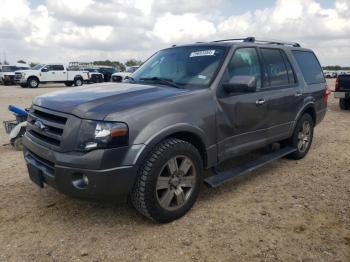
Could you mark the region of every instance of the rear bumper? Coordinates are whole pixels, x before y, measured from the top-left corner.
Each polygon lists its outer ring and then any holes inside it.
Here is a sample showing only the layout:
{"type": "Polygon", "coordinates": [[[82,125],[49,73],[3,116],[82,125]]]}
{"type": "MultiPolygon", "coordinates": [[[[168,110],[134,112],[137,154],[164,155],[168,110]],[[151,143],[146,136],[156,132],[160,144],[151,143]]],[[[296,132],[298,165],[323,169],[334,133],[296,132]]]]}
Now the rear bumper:
{"type": "Polygon", "coordinates": [[[334,97],[337,98],[349,98],[350,100],[350,91],[337,91],[335,92],[334,93],[334,97]]]}
{"type": "MultiPolygon", "coordinates": [[[[80,198],[106,199],[128,194],[132,189],[136,176],[138,167],[134,165],[119,166],[105,169],[97,169],[83,168],[87,165],[82,164],[82,167],[74,167],[68,166],[72,163],[67,162],[67,165],[56,160],[64,158],[70,158],[68,153],[61,153],[53,151],[34,143],[24,136],[24,156],[28,169],[29,175],[33,182],[41,186],[48,185],[67,195],[80,198]],[[83,175],[88,179],[88,183],[83,186],[77,182],[83,175]],[[33,171],[35,169],[36,177],[40,179],[39,183],[33,179],[33,171]]],[[[83,163],[87,161],[93,162],[95,159],[89,159],[90,155],[80,155],[80,160],[75,156],[76,163],[83,163]]]]}

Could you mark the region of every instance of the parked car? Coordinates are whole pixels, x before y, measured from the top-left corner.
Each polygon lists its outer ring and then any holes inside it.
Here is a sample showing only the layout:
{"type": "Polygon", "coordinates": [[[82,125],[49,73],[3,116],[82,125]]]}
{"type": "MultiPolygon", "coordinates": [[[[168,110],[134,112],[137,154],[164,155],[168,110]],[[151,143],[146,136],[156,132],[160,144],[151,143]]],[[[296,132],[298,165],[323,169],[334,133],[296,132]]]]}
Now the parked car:
{"type": "Polygon", "coordinates": [[[350,74],[343,74],[339,75],[336,81],[334,96],[335,98],[339,98],[339,106],[341,109],[342,110],[349,110],[350,108],[350,74]]]}
{"type": "Polygon", "coordinates": [[[132,66],[128,68],[127,69],[125,72],[117,72],[113,74],[112,75],[112,81],[115,82],[121,82],[128,78],[130,76],[140,67],[138,66],[132,66]]]}
{"type": "Polygon", "coordinates": [[[95,68],[99,71],[97,72],[99,72],[103,74],[104,78],[104,82],[110,82],[111,80],[112,73],[113,75],[117,70],[113,67],[107,66],[99,66],[95,68]]]}
{"type": "Polygon", "coordinates": [[[88,81],[88,73],[80,71],[72,71],[68,70],[63,64],[38,64],[30,70],[20,71],[15,71],[15,82],[23,87],[37,88],[40,83],[63,83],[67,86],[73,86],[71,85],[79,86],[83,85],[84,81],[88,81]]]}
{"type": "Polygon", "coordinates": [[[20,70],[26,70],[30,67],[24,64],[19,64],[21,65],[0,65],[0,83],[6,85],[14,84],[14,81],[15,71],[20,70]]]}
{"type": "Polygon", "coordinates": [[[98,72],[98,69],[92,68],[81,68],[80,71],[82,71],[87,72],[88,76],[87,84],[88,83],[99,83],[104,82],[104,76],[103,74],[98,72]]]}
{"type": "Polygon", "coordinates": [[[48,184],[67,195],[90,198],[111,198],[121,195],[128,195],[135,208],[142,214],[155,221],[163,223],[175,220],[190,210],[197,198],[203,178],[210,187],[216,187],[238,175],[244,174],[276,159],[286,156],[292,159],[301,159],[306,156],[313,140],[314,127],[325,117],[327,106],[328,92],[320,64],[312,50],[303,48],[298,43],[259,41],[250,37],[242,40],[224,40],[171,47],[157,52],[140,67],[127,82],[118,84],[119,88],[112,88],[113,84],[46,94],[35,98],[29,113],[27,131],[24,136],[24,154],[31,180],[41,187],[48,184]],[[226,160],[272,144],[277,142],[281,144],[280,149],[271,152],[252,162],[222,171],[220,164],[226,160]],[[203,169],[213,169],[214,175],[204,178],[203,169]]]}

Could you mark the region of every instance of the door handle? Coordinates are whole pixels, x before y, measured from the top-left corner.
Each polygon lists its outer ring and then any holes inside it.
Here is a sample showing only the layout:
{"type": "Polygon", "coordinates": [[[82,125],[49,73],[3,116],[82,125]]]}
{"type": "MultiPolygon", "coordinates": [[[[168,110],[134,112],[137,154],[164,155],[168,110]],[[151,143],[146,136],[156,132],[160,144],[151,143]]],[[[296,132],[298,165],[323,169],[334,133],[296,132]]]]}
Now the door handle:
{"type": "Polygon", "coordinates": [[[52,72],[52,74],[55,74],[55,72],[52,72]]]}
{"type": "Polygon", "coordinates": [[[265,100],[263,99],[259,99],[256,101],[256,105],[263,105],[265,102],[265,100]]]}
{"type": "Polygon", "coordinates": [[[299,90],[296,94],[295,92],[295,96],[298,97],[303,95],[304,94],[300,91],[299,90]]]}

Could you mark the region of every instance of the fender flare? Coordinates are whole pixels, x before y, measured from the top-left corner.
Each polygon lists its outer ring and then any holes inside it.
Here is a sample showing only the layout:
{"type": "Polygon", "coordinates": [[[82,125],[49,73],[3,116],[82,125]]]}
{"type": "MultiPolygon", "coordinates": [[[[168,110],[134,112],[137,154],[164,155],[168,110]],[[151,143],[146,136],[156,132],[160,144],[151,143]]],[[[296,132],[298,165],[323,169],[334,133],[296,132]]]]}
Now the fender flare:
{"type": "MultiPolygon", "coordinates": [[[[311,102],[306,103],[299,111],[297,114],[292,127],[291,132],[294,132],[294,130],[298,120],[299,120],[306,110],[307,111],[308,109],[312,109],[315,113],[315,118],[316,116],[315,104],[314,103],[310,101],[311,102]]],[[[316,118],[315,121],[316,123],[316,118]]],[[[313,115],[312,117],[314,117],[313,115]]]]}
{"type": "Polygon", "coordinates": [[[136,164],[139,165],[142,163],[152,149],[152,148],[165,139],[177,133],[186,132],[186,133],[190,133],[194,135],[200,139],[204,147],[205,153],[207,156],[207,150],[208,146],[209,146],[204,132],[200,129],[196,127],[189,124],[183,123],[178,123],[178,124],[166,127],[153,135],[146,141],[144,145],[145,145],[139,153],[136,160],[136,164]]]}

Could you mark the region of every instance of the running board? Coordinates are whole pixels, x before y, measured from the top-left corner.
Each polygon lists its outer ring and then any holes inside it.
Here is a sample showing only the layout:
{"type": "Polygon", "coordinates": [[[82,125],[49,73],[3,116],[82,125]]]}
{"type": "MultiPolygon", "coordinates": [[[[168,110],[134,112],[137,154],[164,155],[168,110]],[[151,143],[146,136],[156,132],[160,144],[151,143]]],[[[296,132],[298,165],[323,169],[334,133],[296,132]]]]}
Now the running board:
{"type": "Polygon", "coordinates": [[[214,168],[213,171],[215,175],[208,177],[204,181],[207,185],[213,188],[220,186],[224,183],[229,181],[235,177],[251,172],[275,160],[279,159],[296,151],[296,149],[292,147],[285,147],[278,150],[264,155],[257,159],[252,161],[233,168],[228,170],[221,171],[214,168]]]}

